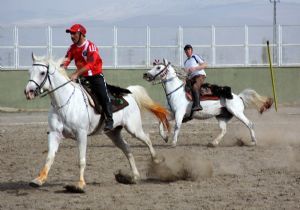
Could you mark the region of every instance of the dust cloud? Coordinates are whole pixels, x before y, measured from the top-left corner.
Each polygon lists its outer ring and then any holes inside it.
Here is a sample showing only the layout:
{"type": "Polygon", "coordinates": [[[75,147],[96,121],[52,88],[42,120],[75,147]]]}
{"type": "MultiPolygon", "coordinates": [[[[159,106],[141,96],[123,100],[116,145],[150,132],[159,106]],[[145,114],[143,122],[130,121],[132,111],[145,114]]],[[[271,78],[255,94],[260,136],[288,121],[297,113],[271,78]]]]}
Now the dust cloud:
{"type": "MultiPolygon", "coordinates": [[[[298,115],[289,115],[285,114],[277,115],[274,114],[274,116],[268,116],[268,122],[261,123],[259,119],[253,120],[254,124],[254,130],[256,135],[257,141],[257,147],[259,147],[265,151],[264,164],[270,167],[275,167],[286,168],[291,171],[300,171],[300,153],[299,149],[300,143],[300,135],[299,125],[295,119],[298,115]],[[272,154],[268,154],[268,151],[273,147],[272,154]],[[287,122],[281,119],[285,119],[290,118],[287,122]]],[[[229,134],[224,137],[224,142],[229,142],[234,140],[241,141],[246,145],[251,141],[250,133],[248,129],[243,124],[239,123],[235,123],[230,125],[229,132],[229,134]]]]}
{"type": "Polygon", "coordinates": [[[147,175],[149,179],[154,179],[162,181],[171,182],[179,180],[186,180],[195,181],[206,178],[211,177],[213,173],[213,167],[211,162],[202,158],[199,153],[195,152],[187,151],[175,148],[174,149],[161,151],[160,155],[163,161],[159,163],[150,162],[149,164],[148,171],[147,175]]]}
{"type": "MultiPolygon", "coordinates": [[[[260,123],[254,122],[254,128],[255,134],[257,141],[257,146],[293,146],[300,145],[300,137],[299,124],[288,123],[284,123],[276,122],[275,119],[269,123],[260,123]]],[[[223,141],[228,141],[228,139],[238,139],[242,141],[247,145],[251,140],[249,129],[241,123],[236,124],[229,124],[228,135],[226,134],[223,141]]]]}

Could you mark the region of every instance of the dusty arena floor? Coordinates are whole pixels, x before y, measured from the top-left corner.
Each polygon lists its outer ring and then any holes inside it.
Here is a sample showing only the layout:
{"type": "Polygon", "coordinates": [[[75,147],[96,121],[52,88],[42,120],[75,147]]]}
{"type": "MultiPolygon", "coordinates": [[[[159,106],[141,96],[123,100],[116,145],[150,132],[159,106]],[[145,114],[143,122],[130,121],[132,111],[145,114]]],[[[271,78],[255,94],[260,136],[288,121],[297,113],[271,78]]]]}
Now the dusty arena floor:
{"type": "Polygon", "coordinates": [[[141,181],[134,185],[119,184],[114,177],[114,173],[119,170],[129,171],[129,164],[122,152],[114,146],[110,140],[104,135],[100,135],[89,137],[85,177],[87,182],[86,192],[82,194],[73,194],[65,191],[64,186],[78,181],[79,172],[76,142],[70,139],[66,139],[62,142],[53,165],[49,174],[49,178],[45,185],[37,189],[29,186],[29,182],[37,176],[45,161],[47,150],[47,113],[42,112],[0,113],[0,209],[102,209],[147,209],[151,210],[156,209],[289,209],[300,209],[300,107],[279,107],[279,113],[272,110],[260,116],[255,110],[250,109],[246,111],[247,116],[254,122],[258,143],[257,147],[239,146],[238,142],[241,140],[246,142],[250,141],[249,133],[240,122],[234,119],[229,123],[228,132],[218,148],[210,148],[206,146],[219,132],[216,120],[212,119],[204,121],[190,121],[182,126],[177,148],[171,148],[158,136],[158,126],[154,118],[146,116],[144,122],[144,130],[149,133],[155,148],[159,154],[164,157],[168,168],[165,172],[164,177],[154,173],[150,163],[150,156],[146,147],[125,132],[122,133],[131,145],[135,160],[142,177],[141,181]],[[192,179],[169,182],[165,180],[170,172],[179,173],[181,169],[192,175],[192,179]]]}

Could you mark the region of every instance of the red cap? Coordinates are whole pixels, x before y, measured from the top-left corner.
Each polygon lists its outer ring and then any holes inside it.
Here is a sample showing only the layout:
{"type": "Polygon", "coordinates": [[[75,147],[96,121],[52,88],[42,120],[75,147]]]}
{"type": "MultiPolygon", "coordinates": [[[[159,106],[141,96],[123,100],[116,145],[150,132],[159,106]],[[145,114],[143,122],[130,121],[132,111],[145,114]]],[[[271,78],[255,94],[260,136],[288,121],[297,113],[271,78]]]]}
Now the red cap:
{"type": "Polygon", "coordinates": [[[80,24],[74,24],[71,28],[67,29],[66,28],[66,33],[70,33],[73,32],[71,33],[80,32],[84,35],[86,34],[86,30],[85,27],[80,24]]]}

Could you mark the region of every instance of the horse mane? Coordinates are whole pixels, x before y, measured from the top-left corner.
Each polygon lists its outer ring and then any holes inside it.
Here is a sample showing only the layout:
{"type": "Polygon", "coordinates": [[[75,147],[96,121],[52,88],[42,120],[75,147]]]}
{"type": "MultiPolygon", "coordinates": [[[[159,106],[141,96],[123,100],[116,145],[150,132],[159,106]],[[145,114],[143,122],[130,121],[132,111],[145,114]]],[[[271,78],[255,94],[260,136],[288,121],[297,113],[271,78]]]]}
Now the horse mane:
{"type": "Polygon", "coordinates": [[[66,68],[61,67],[61,65],[63,62],[65,58],[60,58],[56,60],[55,60],[51,58],[49,60],[49,64],[55,65],[53,66],[58,70],[59,70],[60,73],[68,79],[69,79],[69,77],[66,70],[64,69],[66,68]]]}
{"type": "Polygon", "coordinates": [[[50,65],[54,66],[54,68],[58,70],[62,75],[68,79],[69,79],[68,75],[66,71],[62,66],[61,68],[61,65],[63,62],[65,58],[62,58],[64,57],[55,60],[55,59],[51,57],[41,56],[35,56],[36,60],[34,60],[40,62],[45,63],[45,64],[50,66],[50,65]]]}
{"type": "Polygon", "coordinates": [[[182,68],[174,66],[170,64],[169,67],[170,65],[171,69],[172,67],[175,73],[178,77],[179,79],[185,82],[187,75],[186,73],[182,68]]]}

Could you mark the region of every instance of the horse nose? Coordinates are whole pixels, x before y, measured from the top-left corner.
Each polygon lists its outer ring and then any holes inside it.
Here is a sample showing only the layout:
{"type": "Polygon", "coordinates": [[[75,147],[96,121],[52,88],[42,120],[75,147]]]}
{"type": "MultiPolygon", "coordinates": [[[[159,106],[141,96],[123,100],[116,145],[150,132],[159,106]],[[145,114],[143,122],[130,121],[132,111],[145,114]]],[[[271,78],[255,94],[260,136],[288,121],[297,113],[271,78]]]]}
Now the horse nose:
{"type": "Polygon", "coordinates": [[[33,99],[35,95],[34,91],[35,92],[33,89],[31,89],[27,90],[25,87],[24,92],[25,95],[27,100],[33,99]]]}
{"type": "Polygon", "coordinates": [[[152,80],[152,75],[148,73],[144,73],[143,75],[143,79],[147,80],[148,81],[152,80]]]}

